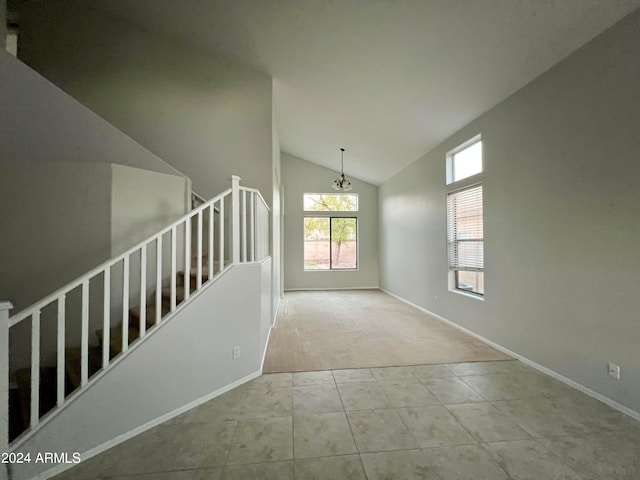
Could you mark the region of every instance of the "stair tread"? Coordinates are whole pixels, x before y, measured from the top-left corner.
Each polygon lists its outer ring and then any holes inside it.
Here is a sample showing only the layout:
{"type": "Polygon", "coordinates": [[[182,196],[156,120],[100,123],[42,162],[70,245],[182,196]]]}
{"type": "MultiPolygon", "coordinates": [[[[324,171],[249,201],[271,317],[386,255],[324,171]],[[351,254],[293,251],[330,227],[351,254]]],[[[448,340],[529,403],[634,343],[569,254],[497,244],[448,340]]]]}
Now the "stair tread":
{"type": "MultiPolygon", "coordinates": [[[[185,289],[183,285],[179,286],[176,286],[176,302],[178,303],[183,301],[185,296],[185,289]]],[[[163,288],[162,289],[162,296],[167,299],[169,299],[171,295],[171,287],[165,287],[163,288]]]]}
{"type": "MultiPolygon", "coordinates": [[[[146,322],[147,329],[156,324],[156,314],[157,310],[155,305],[146,305],[146,322]]],[[[134,327],[138,326],[140,322],[141,312],[141,308],[138,306],[130,309],[130,320],[129,324],[134,327]]],[[[163,304],[162,306],[161,317],[163,317],[170,312],[170,308],[163,304]]]]}
{"type": "MultiPolygon", "coordinates": [[[[202,267],[202,273],[203,277],[207,277],[208,279],[209,273],[209,266],[207,265],[202,267]]],[[[198,271],[197,272],[197,267],[191,267],[190,273],[191,277],[197,277],[198,271]]],[[[218,269],[218,262],[215,262],[214,267],[214,273],[219,270],[218,269]]],[[[185,276],[185,272],[183,271],[179,271],[178,274],[181,278],[185,276]]]]}
{"type": "MultiPolygon", "coordinates": [[[[117,338],[122,339],[122,330],[119,325],[110,329],[110,340],[117,338]]],[[[129,334],[129,339],[133,339],[137,338],[139,331],[137,328],[129,326],[128,330],[129,334]]],[[[101,342],[104,335],[104,329],[99,329],[95,332],[101,342]]],[[[100,347],[95,347],[98,348],[100,347]]]]}
{"type": "MultiPolygon", "coordinates": [[[[82,349],[79,347],[68,347],[65,351],[65,368],[67,376],[74,389],[81,384],[81,365],[82,349]]],[[[89,347],[88,352],[88,375],[90,377],[100,369],[102,364],[102,347],[89,347]]]]}
{"type": "MultiPolygon", "coordinates": [[[[110,329],[109,343],[110,359],[122,352],[122,329],[120,325],[110,329]]],[[[128,332],[128,344],[130,344],[134,341],[139,338],[139,332],[138,328],[129,325],[128,332]]],[[[99,329],[95,332],[102,344],[104,337],[104,329],[99,329]]]]}

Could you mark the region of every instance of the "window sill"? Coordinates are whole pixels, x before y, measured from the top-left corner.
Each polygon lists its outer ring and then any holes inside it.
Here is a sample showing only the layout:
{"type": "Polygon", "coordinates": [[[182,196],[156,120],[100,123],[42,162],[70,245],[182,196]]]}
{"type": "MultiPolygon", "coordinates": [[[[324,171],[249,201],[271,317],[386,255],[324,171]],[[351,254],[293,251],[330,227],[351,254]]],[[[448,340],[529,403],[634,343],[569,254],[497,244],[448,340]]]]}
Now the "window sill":
{"type": "Polygon", "coordinates": [[[463,296],[475,299],[480,301],[484,301],[485,299],[484,295],[480,295],[473,293],[468,292],[458,289],[451,289],[450,287],[449,292],[455,293],[463,296]]]}
{"type": "Polygon", "coordinates": [[[302,271],[305,273],[325,273],[346,272],[355,272],[359,270],[359,268],[354,268],[356,269],[329,269],[325,270],[317,269],[312,269],[308,270],[306,269],[302,271]]]}

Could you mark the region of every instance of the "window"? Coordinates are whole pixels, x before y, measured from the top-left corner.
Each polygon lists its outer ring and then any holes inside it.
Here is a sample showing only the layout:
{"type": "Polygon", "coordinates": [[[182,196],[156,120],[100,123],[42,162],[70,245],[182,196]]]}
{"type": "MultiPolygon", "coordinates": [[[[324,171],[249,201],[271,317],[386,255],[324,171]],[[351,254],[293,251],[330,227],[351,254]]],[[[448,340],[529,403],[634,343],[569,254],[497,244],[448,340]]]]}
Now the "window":
{"type": "Polygon", "coordinates": [[[352,213],[341,213],[343,212],[358,212],[358,194],[303,194],[304,210],[314,214],[304,217],[304,270],[309,271],[346,270],[354,270],[358,268],[357,217],[352,213]]]}
{"type": "Polygon", "coordinates": [[[477,296],[484,296],[484,246],[483,223],[483,188],[480,177],[482,172],[482,144],[478,136],[447,154],[447,165],[448,186],[447,191],[447,231],[450,278],[450,289],[470,293],[477,296]]]}
{"type": "Polygon", "coordinates": [[[465,143],[447,155],[447,184],[454,183],[482,172],[483,168],[482,161],[482,143],[479,136],[465,143]]]}
{"type": "Polygon", "coordinates": [[[358,194],[304,194],[303,198],[305,211],[358,211],[358,194]]]}

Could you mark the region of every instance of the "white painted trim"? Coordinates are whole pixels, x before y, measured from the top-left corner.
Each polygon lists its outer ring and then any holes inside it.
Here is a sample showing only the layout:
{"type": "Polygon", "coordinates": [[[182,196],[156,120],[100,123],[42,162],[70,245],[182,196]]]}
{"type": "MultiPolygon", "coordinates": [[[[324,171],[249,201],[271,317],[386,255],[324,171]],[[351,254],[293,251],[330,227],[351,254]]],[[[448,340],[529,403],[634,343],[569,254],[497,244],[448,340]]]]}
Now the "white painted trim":
{"type": "MultiPolygon", "coordinates": [[[[148,422],[125,433],[119,436],[109,440],[81,454],[82,461],[85,461],[109,449],[134,437],[171,419],[183,413],[227,392],[262,375],[261,370],[255,371],[244,377],[202,397],[148,422]]],[[[33,480],[45,480],[76,466],[76,464],[60,464],[34,477],[33,480]]]]}
{"type": "Polygon", "coordinates": [[[280,308],[283,296],[278,295],[275,309],[273,318],[272,319],[271,328],[274,328],[277,324],[279,309],[280,308]]]}
{"type": "Polygon", "coordinates": [[[535,369],[560,381],[578,390],[639,421],[640,421],[640,413],[613,400],[552,370],[537,363],[504,347],[489,340],[482,336],[420,306],[397,295],[381,287],[380,290],[397,299],[419,310],[432,316],[438,320],[443,322],[477,339],[502,352],[519,360],[535,369]]]}
{"type": "Polygon", "coordinates": [[[284,292],[301,291],[325,291],[348,290],[381,290],[381,288],[376,286],[370,286],[366,287],[336,287],[314,288],[288,288],[284,289],[284,292]]]}
{"type": "Polygon", "coordinates": [[[267,338],[266,340],[264,349],[260,366],[260,372],[264,371],[263,370],[264,364],[266,357],[266,353],[267,353],[270,336],[273,327],[270,327],[267,338]]]}
{"type": "Polygon", "coordinates": [[[0,301],[0,310],[8,310],[13,309],[13,305],[12,302],[8,301],[0,301]]]}

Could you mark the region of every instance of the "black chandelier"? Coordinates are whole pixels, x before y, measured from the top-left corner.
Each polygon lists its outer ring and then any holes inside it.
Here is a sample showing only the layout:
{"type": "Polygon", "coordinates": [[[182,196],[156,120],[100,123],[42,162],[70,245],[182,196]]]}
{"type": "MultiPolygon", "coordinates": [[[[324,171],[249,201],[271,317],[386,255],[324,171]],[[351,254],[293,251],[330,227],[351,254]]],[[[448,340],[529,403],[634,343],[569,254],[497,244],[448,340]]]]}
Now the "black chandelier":
{"type": "Polygon", "coordinates": [[[349,179],[345,178],[343,164],[345,148],[340,148],[341,152],[341,173],[340,177],[334,180],[333,187],[335,190],[346,192],[352,190],[352,185],[349,179]]]}

